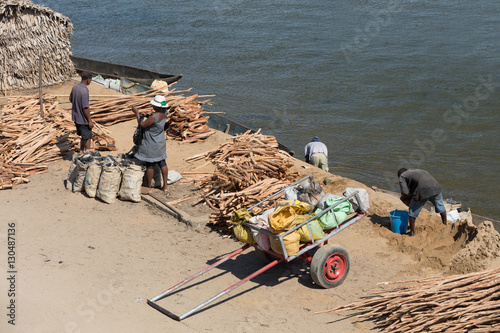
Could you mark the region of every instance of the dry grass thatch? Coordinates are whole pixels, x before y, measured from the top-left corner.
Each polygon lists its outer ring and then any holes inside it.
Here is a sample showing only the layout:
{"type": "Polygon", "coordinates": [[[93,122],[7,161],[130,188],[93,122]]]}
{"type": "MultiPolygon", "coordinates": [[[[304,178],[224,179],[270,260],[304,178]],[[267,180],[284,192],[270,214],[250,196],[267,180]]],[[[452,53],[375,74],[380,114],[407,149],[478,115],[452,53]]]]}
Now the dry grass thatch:
{"type": "Polygon", "coordinates": [[[70,37],[73,27],[71,21],[66,17],[45,7],[34,4],[26,0],[0,0],[0,90],[4,92],[13,89],[31,89],[39,86],[39,56],[43,56],[42,67],[42,81],[44,85],[49,85],[63,82],[75,74],[74,67],[69,57],[71,52],[70,37]]]}

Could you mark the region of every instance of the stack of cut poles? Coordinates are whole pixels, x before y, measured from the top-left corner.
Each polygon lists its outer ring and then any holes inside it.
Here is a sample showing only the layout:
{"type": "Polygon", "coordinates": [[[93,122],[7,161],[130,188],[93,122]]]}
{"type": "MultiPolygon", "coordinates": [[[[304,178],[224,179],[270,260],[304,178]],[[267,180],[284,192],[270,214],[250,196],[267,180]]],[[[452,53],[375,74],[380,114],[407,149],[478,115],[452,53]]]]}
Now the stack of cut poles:
{"type": "Polygon", "coordinates": [[[207,124],[209,117],[204,115],[204,110],[197,99],[198,95],[196,94],[187,98],[175,100],[169,103],[171,106],[166,125],[168,137],[185,143],[201,141],[207,138],[215,132],[209,128],[207,124]]]}
{"type": "MultiPolygon", "coordinates": [[[[0,189],[9,188],[19,180],[30,174],[43,172],[47,172],[47,166],[40,167],[41,164],[60,159],[73,147],[78,148],[79,141],[70,111],[64,110],[58,105],[55,96],[43,95],[44,119],[41,115],[38,94],[27,97],[16,97],[8,101],[0,112],[0,163],[2,163],[0,189]]],[[[150,102],[156,94],[165,94],[154,90],[137,94],[120,96],[114,98],[100,101],[92,102],[90,106],[94,123],[92,149],[101,150],[116,150],[114,140],[111,136],[111,132],[104,127],[136,118],[131,108],[135,105],[141,113],[149,113],[153,111],[150,102]]],[[[164,97],[170,106],[167,120],[169,137],[186,142],[195,142],[205,139],[214,132],[207,127],[208,117],[204,117],[204,111],[200,104],[208,104],[209,101],[197,101],[198,95],[186,96],[180,94],[189,90],[177,91],[173,89],[164,97]]]]}
{"type": "MultiPolygon", "coordinates": [[[[28,175],[47,171],[46,163],[61,159],[65,156],[72,147],[79,145],[79,141],[74,123],[71,119],[71,113],[62,109],[54,96],[43,95],[44,116],[42,119],[38,95],[28,97],[18,97],[10,99],[4,106],[0,114],[0,161],[2,165],[0,186],[7,188],[9,183],[14,184],[19,181],[16,177],[23,179],[28,175]]],[[[93,148],[99,150],[116,150],[114,140],[111,136],[109,131],[100,125],[96,124],[93,129],[93,148]]]]}
{"type": "Polygon", "coordinates": [[[202,141],[215,132],[207,126],[209,116],[204,116],[205,111],[201,105],[209,102],[207,101],[199,101],[197,94],[190,96],[185,96],[179,93],[190,91],[189,90],[177,91],[173,89],[165,95],[165,93],[153,90],[132,95],[126,95],[101,101],[91,102],[90,105],[93,120],[100,124],[109,126],[117,123],[134,119],[135,115],[132,111],[132,107],[135,106],[141,114],[148,114],[153,112],[150,102],[157,94],[164,95],[169,106],[169,108],[166,125],[167,136],[172,139],[181,141],[184,143],[202,141]]]}
{"type": "Polygon", "coordinates": [[[324,312],[353,310],[361,314],[356,316],[374,319],[377,326],[382,332],[400,333],[419,332],[461,332],[465,333],[494,332],[500,332],[500,268],[495,269],[462,275],[382,283],[382,284],[399,283],[417,283],[410,286],[405,286],[371,292],[367,298],[348,305],[338,307],[324,312]]]}
{"type": "MultiPolygon", "coordinates": [[[[232,232],[230,218],[234,211],[240,208],[246,208],[264,199],[270,195],[284,188],[296,175],[288,174],[288,170],[293,166],[293,161],[290,155],[276,148],[278,144],[275,137],[262,135],[258,132],[253,134],[247,133],[237,136],[222,144],[215,150],[196,155],[185,160],[192,161],[205,158],[216,165],[216,169],[212,175],[201,179],[196,184],[201,189],[203,200],[211,207],[219,212],[210,215],[209,225],[221,232],[226,233],[232,232]]],[[[273,205],[275,201],[269,200],[266,204],[265,209],[273,205]]]]}

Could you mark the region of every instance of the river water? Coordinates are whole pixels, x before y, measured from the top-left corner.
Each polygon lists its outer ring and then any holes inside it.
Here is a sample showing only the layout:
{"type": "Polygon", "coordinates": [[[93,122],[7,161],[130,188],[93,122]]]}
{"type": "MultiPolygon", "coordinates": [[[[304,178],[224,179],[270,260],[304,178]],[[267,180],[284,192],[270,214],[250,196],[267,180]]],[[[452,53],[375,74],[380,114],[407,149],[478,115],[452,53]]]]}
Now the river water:
{"type": "Polygon", "coordinates": [[[179,89],[193,88],[193,93],[216,95],[208,111],[224,111],[228,118],[277,137],[280,142],[294,150],[298,158],[303,158],[303,148],[315,134],[328,146],[330,172],[386,189],[398,190],[396,172],[401,167],[426,169],[441,183],[444,197],[460,201],[475,213],[500,219],[499,190],[496,183],[500,162],[499,112],[500,98],[500,2],[496,0],[453,1],[449,0],[356,0],[346,1],[192,0],[169,2],[156,0],[80,1],[34,0],[38,4],[42,4],[69,17],[75,27],[71,40],[73,55],[185,76],[175,85],[179,89]]]}

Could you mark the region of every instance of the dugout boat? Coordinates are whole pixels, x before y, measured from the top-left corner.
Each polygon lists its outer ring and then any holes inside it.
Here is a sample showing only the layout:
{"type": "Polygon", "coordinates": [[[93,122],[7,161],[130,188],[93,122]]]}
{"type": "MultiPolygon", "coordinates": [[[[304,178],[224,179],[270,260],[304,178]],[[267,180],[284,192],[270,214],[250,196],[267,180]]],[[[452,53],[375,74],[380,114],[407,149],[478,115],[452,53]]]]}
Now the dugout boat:
{"type": "Polygon", "coordinates": [[[182,78],[183,74],[176,75],[159,73],[147,70],[124,65],[111,63],[90,59],[73,56],[70,56],[71,60],[75,66],[75,68],[79,73],[85,70],[91,71],[94,75],[100,75],[104,78],[119,79],[125,79],[129,81],[139,83],[146,86],[150,86],[154,80],[160,80],[170,84],[175,82],[182,78]]]}

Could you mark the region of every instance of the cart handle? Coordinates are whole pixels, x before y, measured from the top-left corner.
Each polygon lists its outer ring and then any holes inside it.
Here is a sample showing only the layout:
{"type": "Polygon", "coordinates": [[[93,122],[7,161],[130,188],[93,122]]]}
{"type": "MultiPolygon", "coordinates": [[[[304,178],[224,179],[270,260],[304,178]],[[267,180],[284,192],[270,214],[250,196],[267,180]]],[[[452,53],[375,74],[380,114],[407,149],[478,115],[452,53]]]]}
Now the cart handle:
{"type": "Polygon", "coordinates": [[[164,297],[180,286],[188,282],[212,268],[247,249],[251,245],[247,244],[246,245],[220,260],[214,264],[208,267],[191,277],[185,280],[161,294],[152,298],[151,300],[147,300],[147,304],[164,314],[173,319],[179,321],[189,316],[200,309],[234,289],[271,268],[284,260],[283,258],[278,258],[236,283],[215,295],[211,298],[200,304],[192,309],[181,315],[176,315],[168,310],[155,303],[158,300],[164,297]]]}

